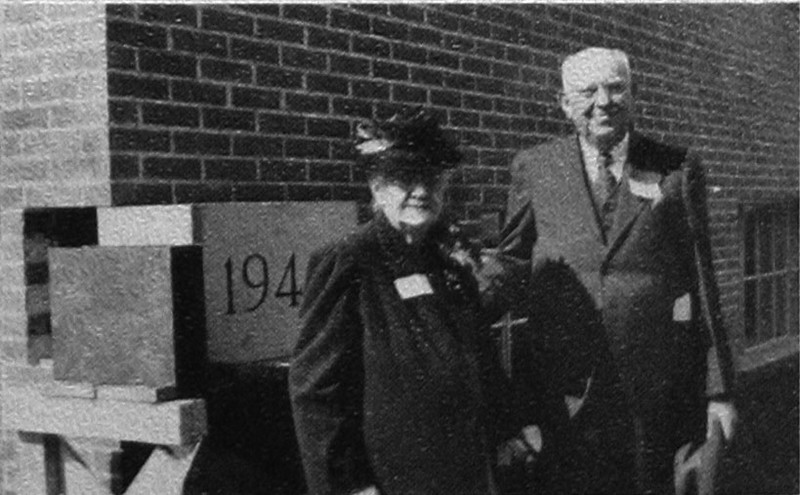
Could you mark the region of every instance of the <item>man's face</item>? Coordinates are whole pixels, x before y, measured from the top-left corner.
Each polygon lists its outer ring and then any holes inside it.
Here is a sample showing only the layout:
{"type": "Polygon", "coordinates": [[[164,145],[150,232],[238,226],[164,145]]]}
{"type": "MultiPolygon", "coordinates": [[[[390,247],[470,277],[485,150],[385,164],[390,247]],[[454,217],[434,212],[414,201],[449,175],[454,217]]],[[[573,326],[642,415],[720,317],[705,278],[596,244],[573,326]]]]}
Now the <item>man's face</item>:
{"type": "Polygon", "coordinates": [[[623,138],[630,124],[633,104],[629,75],[623,63],[607,55],[580,57],[574,59],[563,68],[562,77],[564,86],[560,105],[567,116],[574,124],[579,134],[589,142],[601,149],[608,149],[623,138]]]}

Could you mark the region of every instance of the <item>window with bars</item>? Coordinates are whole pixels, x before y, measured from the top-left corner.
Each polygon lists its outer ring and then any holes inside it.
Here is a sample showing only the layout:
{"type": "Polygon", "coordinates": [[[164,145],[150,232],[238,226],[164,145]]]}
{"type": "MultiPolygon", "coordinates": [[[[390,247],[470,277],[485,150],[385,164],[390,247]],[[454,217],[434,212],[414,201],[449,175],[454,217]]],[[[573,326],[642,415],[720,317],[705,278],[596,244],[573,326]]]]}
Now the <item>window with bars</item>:
{"type": "Polygon", "coordinates": [[[743,283],[744,305],[744,328],[747,345],[753,346],[798,333],[798,234],[799,224],[797,199],[780,203],[743,205],[742,209],[743,229],[743,256],[744,272],[743,283]]]}

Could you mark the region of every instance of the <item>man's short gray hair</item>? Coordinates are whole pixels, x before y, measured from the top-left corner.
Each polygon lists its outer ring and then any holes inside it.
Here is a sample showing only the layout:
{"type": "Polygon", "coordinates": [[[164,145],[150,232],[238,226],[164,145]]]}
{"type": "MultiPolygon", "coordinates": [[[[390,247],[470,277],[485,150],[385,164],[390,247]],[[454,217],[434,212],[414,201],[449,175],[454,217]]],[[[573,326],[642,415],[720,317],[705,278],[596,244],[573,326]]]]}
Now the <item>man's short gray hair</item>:
{"type": "Polygon", "coordinates": [[[590,47],[579,51],[566,57],[561,65],[562,87],[564,84],[564,76],[575,66],[582,62],[594,60],[606,59],[618,63],[624,70],[629,81],[631,77],[630,70],[630,63],[627,55],[624,51],[617,49],[613,49],[601,47],[590,47]]]}

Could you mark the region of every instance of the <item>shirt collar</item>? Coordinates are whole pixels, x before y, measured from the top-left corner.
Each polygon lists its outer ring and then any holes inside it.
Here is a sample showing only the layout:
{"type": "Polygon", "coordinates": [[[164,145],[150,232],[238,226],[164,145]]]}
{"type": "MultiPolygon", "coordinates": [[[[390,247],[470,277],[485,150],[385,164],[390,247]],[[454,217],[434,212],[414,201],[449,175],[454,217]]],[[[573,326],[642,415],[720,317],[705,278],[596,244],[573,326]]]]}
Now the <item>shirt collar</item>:
{"type": "MultiPolygon", "coordinates": [[[[630,132],[627,132],[622,140],[612,148],[610,153],[613,159],[613,163],[610,169],[615,178],[619,181],[623,174],[624,166],[627,160],[628,156],[630,136],[630,132]]],[[[581,136],[579,136],[580,146],[587,174],[592,183],[597,179],[598,171],[597,169],[600,156],[600,151],[581,136]]]]}

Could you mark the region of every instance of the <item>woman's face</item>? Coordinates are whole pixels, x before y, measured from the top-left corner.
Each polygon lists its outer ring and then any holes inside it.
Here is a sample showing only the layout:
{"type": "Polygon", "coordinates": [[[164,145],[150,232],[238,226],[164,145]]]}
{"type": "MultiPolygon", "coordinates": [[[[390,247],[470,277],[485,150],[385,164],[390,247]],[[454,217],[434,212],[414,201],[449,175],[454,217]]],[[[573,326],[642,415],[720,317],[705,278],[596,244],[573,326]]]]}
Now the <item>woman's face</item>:
{"type": "Polygon", "coordinates": [[[381,177],[377,177],[370,182],[370,187],[375,205],[386,217],[393,227],[403,232],[412,234],[422,233],[438,219],[442,210],[443,186],[445,181],[443,177],[442,176],[420,177],[405,180],[381,177]]]}

